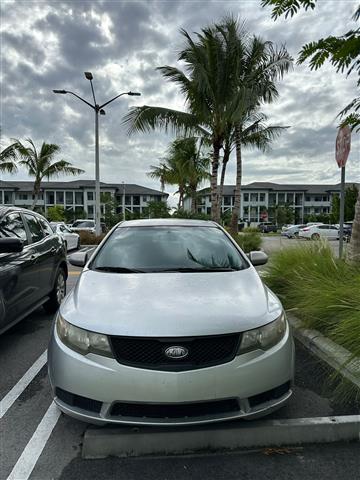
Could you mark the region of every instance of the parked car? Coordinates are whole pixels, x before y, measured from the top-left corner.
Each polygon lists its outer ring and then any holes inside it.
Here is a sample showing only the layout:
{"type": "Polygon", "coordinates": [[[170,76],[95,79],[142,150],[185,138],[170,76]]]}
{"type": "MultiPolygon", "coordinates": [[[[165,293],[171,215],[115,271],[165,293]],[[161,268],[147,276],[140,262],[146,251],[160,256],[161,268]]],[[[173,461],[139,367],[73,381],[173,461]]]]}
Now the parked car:
{"type": "Polygon", "coordinates": [[[282,226],[281,231],[282,232],[286,231],[288,228],[295,226],[294,224],[286,224],[282,226]]]}
{"type": "Polygon", "coordinates": [[[285,236],[288,238],[294,238],[298,236],[299,234],[300,229],[302,229],[306,227],[306,225],[302,224],[300,225],[294,225],[289,227],[281,232],[282,237],[283,236],[285,236]]]}
{"type": "Polygon", "coordinates": [[[269,222],[263,222],[258,224],[258,229],[263,233],[277,232],[278,231],[278,227],[276,225],[269,222]]]}
{"type": "Polygon", "coordinates": [[[319,240],[321,238],[326,238],[330,240],[332,239],[335,240],[339,238],[339,229],[334,225],[319,224],[321,225],[315,225],[307,226],[299,231],[298,237],[303,238],[315,240],[319,240]]]}
{"type": "Polygon", "coordinates": [[[78,233],[74,232],[62,222],[51,222],[50,224],[54,232],[58,234],[64,241],[66,245],[67,251],[80,248],[80,237],[78,233]]]}
{"type": "Polygon", "coordinates": [[[93,234],[95,234],[95,221],[90,219],[77,219],[71,226],[71,230],[74,232],[84,231],[89,232],[93,234]]]}
{"type": "Polygon", "coordinates": [[[84,268],[75,287],[62,304],[52,331],[48,352],[49,375],[55,402],[63,412],[86,422],[164,425],[196,424],[243,417],[252,418],[264,415],[282,406],[291,395],[294,370],[294,345],[282,305],[279,300],[262,282],[254,266],[266,263],[267,257],[264,252],[251,252],[247,257],[226,231],[214,222],[177,219],[125,221],[115,227],[88,260],[87,252],[76,252],[70,256],[70,263],[84,268]]]}
{"type": "MultiPolygon", "coordinates": [[[[80,231],[89,232],[95,235],[95,221],[91,219],[79,219],[74,222],[71,227],[71,230],[75,232],[82,232],[80,231]]],[[[101,230],[103,234],[106,230],[106,228],[105,223],[101,222],[101,230]]]]}
{"type": "Polygon", "coordinates": [[[21,320],[42,305],[48,313],[55,313],[66,293],[67,266],[65,246],[62,240],[53,231],[46,219],[35,212],[19,208],[1,206],[0,211],[0,334],[21,320]]]}

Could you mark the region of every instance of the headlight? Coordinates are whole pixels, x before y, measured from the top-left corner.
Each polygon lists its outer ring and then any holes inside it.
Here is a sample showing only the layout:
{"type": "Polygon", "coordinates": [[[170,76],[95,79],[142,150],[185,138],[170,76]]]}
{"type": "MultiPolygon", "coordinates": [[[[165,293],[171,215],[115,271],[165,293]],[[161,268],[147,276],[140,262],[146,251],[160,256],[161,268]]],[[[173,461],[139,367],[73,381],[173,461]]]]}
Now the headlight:
{"type": "Polygon", "coordinates": [[[69,348],[83,355],[90,353],[94,353],[100,355],[113,358],[112,352],[109,343],[107,336],[105,335],[92,332],[86,330],[72,325],[65,320],[58,314],[56,321],[56,327],[57,333],[61,341],[69,348]]]}
{"type": "Polygon", "coordinates": [[[276,320],[264,326],[257,329],[247,331],[243,333],[242,338],[238,352],[240,354],[258,349],[263,350],[267,350],[279,343],[284,336],[286,331],[286,319],[284,311],[276,320]]]}

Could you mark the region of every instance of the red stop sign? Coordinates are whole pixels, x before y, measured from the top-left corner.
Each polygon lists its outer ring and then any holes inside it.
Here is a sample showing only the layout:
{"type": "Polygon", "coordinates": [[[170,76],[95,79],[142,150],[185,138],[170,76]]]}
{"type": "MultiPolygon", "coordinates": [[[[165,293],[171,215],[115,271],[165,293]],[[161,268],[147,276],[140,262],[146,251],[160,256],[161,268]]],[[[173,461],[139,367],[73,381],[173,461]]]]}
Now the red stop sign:
{"type": "Polygon", "coordinates": [[[345,167],[346,162],[350,151],[351,141],[351,129],[347,125],[340,128],[337,135],[336,142],[336,160],[339,167],[345,167]]]}

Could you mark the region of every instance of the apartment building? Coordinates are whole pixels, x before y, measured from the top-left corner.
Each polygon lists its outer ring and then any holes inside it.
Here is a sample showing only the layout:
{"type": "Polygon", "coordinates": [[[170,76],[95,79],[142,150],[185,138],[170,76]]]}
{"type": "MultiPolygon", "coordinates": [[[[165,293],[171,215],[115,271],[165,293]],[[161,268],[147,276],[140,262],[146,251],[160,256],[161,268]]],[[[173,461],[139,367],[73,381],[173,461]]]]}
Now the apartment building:
{"type": "MultiPolygon", "coordinates": [[[[67,210],[74,212],[74,217],[85,212],[87,218],[95,218],[95,185],[94,181],[84,180],[77,180],[75,181],[53,182],[42,182],[41,189],[37,204],[37,208],[42,210],[46,214],[48,208],[55,205],[61,205],[67,210]]],[[[124,198],[126,211],[142,213],[143,209],[152,201],[166,201],[168,197],[166,193],[135,184],[110,184],[101,182],[101,193],[108,193],[115,198],[119,206],[118,208],[121,212],[124,198]]],[[[33,199],[33,182],[27,181],[0,181],[0,204],[11,205],[28,208],[32,205],[33,199]]]]}
{"type": "MultiPolygon", "coordinates": [[[[340,184],[280,184],[269,182],[254,182],[243,186],[242,185],[241,196],[240,219],[255,224],[265,221],[274,221],[275,207],[289,205],[295,210],[295,223],[302,223],[305,217],[312,214],[317,215],[330,213],[332,198],[334,194],[340,195],[340,184]]],[[[211,197],[209,187],[198,191],[198,213],[211,214],[211,197]]],[[[221,202],[221,212],[232,211],[234,204],[234,185],[225,185],[221,202]]],[[[191,202],[191,198],[186,198],[184,204],[185,209],[190,210],[191,202]]],[[[354,184],[347,183],[346,188],[354,184]]]]}

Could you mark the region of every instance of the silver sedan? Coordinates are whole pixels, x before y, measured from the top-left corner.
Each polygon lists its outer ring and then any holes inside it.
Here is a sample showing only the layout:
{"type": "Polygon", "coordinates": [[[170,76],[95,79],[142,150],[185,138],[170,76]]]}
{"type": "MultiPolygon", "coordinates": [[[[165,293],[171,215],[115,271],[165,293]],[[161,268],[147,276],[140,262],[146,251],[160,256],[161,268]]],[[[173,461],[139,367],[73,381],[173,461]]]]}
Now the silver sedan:
{"type": "Polygon", "coordinates": [[[278,298],[263,284],[254,267],[267,261],[264,252],[253,252],[246,256],[228,234],[214,222],[164,219],[127,221],[115,226],[88,260],[86,252],[75,253],[69,258],[72,264],[84,267],[75,288],[65,299],[56,318],[49,346],[49,375],[55,401],[62,411],[78,419],[93,423],[113,423],[167,425],[197,424],[239,418],[256,418],[281,407],[291,396],[294,371],[294,345],[284,311],[278,298]]]}

